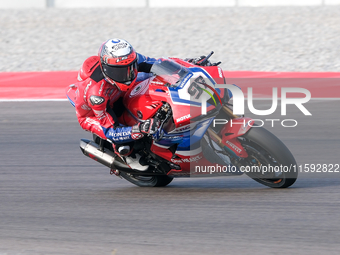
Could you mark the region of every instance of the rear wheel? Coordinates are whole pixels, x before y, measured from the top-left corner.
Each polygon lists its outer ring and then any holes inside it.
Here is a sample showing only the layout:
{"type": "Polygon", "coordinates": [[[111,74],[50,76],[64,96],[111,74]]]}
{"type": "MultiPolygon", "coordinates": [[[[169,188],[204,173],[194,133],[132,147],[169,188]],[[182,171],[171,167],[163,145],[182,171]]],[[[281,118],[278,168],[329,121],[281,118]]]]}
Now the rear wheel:
{"type": "Polygon", "coordinates": [[[248,157],[242,165],[245,166],[246,174],[253,179],[258,182],[269,187],[276,188],[285,188],[291,186],[297,180],[298,173],[295,159],[287,147],[274,135],[272,133],[261,127],[252,127],[245,135],[240,138],[240,141],[248,153],[248,157]]]}
{"type": "Polygon", "coordinates": [[[165,175],[149,176],[144,176],[133,174],[121,172],[120,175],[126,180],[138,186],[143,187],[163,187],[168,185],[168,184],[174,179],[165,175]]]}

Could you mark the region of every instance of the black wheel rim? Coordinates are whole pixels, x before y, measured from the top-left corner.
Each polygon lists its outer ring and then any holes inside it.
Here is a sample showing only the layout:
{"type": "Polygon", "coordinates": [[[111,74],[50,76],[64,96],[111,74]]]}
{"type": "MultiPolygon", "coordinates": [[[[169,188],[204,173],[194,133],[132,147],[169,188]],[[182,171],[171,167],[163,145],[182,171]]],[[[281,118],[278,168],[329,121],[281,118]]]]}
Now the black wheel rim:
{"type": "MultiPolygon", "coordinates": [[[[247,163],[247,165],[252,166],[256,166],[259,170],[261,165],[265,165],[266,166],[270,165],[274,167],[279,165],[275,158],[273,157],[266,151],[252,142],[248,140],[242,140],[241,142],[248,154],[247,163]]],[[[272,172],[264,174],[260,172],[256,173],[251,173],[247,175],[251,177],[252,178],[257,179],[263,182],[275,185],[280,185],[285,179],[285,173],[283,172],[272,172]]]]}

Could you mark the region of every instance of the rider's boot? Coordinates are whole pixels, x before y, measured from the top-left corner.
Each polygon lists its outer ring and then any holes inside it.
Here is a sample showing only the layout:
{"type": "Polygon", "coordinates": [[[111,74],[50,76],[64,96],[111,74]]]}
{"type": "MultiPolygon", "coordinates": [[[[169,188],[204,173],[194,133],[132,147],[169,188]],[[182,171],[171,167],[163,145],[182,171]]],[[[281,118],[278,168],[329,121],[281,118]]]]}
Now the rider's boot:
{"type": "Polygon", "coordinates": [[[136,154],[125,157],[126,163],[133,169],[141,171],[145,171],[150,167],[147,165],[143,165],[140,163],[141,157],[140,155],[136,153],[136,154]]]}
{"type": "Polygon", "coordinates": [[[150,167],[147,165],[143,165],[140,163],[141,159],[141,155],[140,155],[137,153],[131,153],[130,146],[128,145],[123,145],[125,146],[121,146],[118,148],[118,152],[124,157],[126,162],[132,169],[141,171],[145,171],[150,167]]]}

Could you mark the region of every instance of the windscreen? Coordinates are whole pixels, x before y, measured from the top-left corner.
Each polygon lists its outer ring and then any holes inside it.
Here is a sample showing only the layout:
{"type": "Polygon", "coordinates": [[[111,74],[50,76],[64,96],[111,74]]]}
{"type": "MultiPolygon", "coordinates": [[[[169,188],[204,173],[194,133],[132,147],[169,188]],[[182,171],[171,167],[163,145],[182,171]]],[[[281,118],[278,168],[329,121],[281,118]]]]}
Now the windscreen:
{"type": "Polygon", "coordinates": [[[174,61],[170,59],[161,59],[156,61],[153,65],[151,69],[151,71],[156,77],[155,79],[167,86],[172,87],[178,87],[181,83],[181,82],[190,72],[187,68],[180,65],[174,61]]]}

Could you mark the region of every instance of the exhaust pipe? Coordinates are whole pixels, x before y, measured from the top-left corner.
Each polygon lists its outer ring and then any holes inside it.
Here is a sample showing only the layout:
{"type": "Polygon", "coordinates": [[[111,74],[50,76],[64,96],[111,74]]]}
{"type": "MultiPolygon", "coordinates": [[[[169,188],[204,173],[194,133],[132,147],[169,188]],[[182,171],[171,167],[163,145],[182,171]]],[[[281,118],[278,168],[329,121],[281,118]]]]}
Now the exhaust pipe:
{"type": "Polygon", "coordinates": [[[130,172],[132,169],[120,158],[113,152],[105,148],[104,147],[102,151],[98,144],[92,141],[85,139],[81,139],[80,142],[80,148],[84,155],[110,168],[111,169],[115,169],[130,172]]]}

